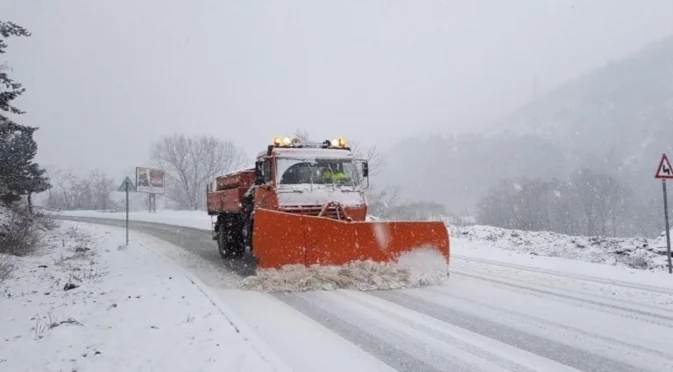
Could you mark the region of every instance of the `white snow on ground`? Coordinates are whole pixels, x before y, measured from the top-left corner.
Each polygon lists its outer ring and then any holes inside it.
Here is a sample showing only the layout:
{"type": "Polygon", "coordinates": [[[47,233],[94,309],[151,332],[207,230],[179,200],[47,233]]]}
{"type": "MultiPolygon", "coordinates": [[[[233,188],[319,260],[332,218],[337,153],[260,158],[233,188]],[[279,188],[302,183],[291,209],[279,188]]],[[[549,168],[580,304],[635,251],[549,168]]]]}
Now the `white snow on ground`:
{"type": "MultiPolygon", "coordinates": [[[[211,230],[212,226],[211,217],[204,211],[186,211],[164,210],[158,210],[157,213],[150,213],[147,211],[129,213],[129,219],[135,221],[153,222],[179,226],[196,228],[197,229],[211,230]]],[[[125,220],[126,216],[125,212],[111,212],[79,210],[77,211],[64,211],[56,213],[65,216],[88,217],[125,220]]]]}
{"type": "Polygon", "coordinates": [[[0,284],[0,370],[15,371],[169,371],[267,371],[282,370],[266,352],[265,345],[254,342],[255,336],[247,332],[244,324],[239,324],[193,279],[171,262],[137,243],[141,237],[128,247],[119,246],[125,242],[123,230],[99,226],[64,222],[46,238],[47,245],[34,255],[19,257],[1,255],[0,261],[10,261],[14,267],[10,277],[0,284]]]}
{"type": "Polygon", "coordinates": [[[314,266],[307,268],[302,265],[288,265],[279,270],[275,269],[259,270],[256,276],[251,276],[244,279],[241,288],[259,291],[304,291],[346,289],[369,290],[380,290],[399,289],[417,287],[428,285],[441,285],[447,277],[448,268],[444,257],[435,251],[420,249],[401,255],[398,263],[382,263],[370,261],[356,262],[343,266],[314,266]]]}
{"type": "MultiPolygon", "coordinates": [[[[571,268],[584,262],[606,264],[601,266],[618,266],[626,268],[645,269],[660,271],[666,270],[667,261],[665,234],[654,239],[634,238],[579,237],[549,232],[535,232],[505,229],[488,226],[473,225],[461,227],[450,226],[450,239],[452,253],[496,258],[505,262],[521,262],[520,257],[534,266],[543,260],[533,258],[544,256],[558,259],[550,261],[555,265],[571,268]]],[[[210,216],[204,211],[183,211],[161,210],[157,213],[135,212],[130,214],[131,220],[163,223],[209,230],[211,226],[210,216]]],[[[125,213],[112,213],[93,211],[65,211],[60,214],[68,216],[73,216],[124,219],[125,213]]],[[[371,217],[370,220],[375,221],[379,218],[371,217]]]]}
{"type": "Polygon", "coordinates": [[[487,248],[497,250],[524,253],[530,255],[557,257],[588,262],[622,266],[631,268],[661,270],[665,269],[667,264],[665,234],[655,239],[634,238],[578,237],[549,232],[536,232],[504,229],[495,227],[474,225],[465,227],[451,227],[451,238],[452,246],[463,252],[487,248]]]}

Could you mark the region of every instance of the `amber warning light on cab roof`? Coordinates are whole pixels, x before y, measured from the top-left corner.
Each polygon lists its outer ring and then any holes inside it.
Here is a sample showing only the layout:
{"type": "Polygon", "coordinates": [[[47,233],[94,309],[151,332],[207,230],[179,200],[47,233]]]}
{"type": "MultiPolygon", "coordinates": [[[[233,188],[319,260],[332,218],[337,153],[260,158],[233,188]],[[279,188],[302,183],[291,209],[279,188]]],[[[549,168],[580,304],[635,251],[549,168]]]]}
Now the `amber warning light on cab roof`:
{"type": "Polygon", "coordinates": [[[302,141],[300,138],[295,138],[291,140],[289,137],[281,137],[277,136],[273,138],[272,143],[274,147],[310,147],[329,148],[333,148],[348,149],[346,140],[342,137],[337,138],[332,140],[326,140],[321,143],[310,143],[302,141]]]}

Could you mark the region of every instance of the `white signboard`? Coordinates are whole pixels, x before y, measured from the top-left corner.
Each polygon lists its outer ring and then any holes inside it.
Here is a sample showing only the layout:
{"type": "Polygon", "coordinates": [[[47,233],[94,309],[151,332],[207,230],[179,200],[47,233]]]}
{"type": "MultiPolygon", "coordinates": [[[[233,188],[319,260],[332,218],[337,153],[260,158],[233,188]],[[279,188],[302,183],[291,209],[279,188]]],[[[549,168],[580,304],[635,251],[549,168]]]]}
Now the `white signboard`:
{"type": "Polygon", "coordinates": [[[145,192],[155,194],[165,194],[165,174],[163,170],[159,170],[150,168],[142,167],[136,167],[136,190],[139,192],[145,192]]]}

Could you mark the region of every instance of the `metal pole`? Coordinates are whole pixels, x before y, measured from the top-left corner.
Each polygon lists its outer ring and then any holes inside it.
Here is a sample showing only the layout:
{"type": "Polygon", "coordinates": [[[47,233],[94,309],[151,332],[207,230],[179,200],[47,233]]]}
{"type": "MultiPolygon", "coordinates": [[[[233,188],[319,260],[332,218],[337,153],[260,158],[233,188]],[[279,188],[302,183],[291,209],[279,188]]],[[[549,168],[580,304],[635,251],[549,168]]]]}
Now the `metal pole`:
{"type": "Polygon", "coordinates": [[[129,184],[127,181],[126,186],[126,246],[128,246],[129,240],[129,184]]]}
{"type": "Polygon", "coordinates": [[[668,207],[667,192],[666,179],[662,179],[663,195],[664,200],[665,218],[665,228],[667,247],[668,264],[669,274],[673,273],[673,270],[671,254],[670,228],[669,223],[669,214],[668,207]]]}

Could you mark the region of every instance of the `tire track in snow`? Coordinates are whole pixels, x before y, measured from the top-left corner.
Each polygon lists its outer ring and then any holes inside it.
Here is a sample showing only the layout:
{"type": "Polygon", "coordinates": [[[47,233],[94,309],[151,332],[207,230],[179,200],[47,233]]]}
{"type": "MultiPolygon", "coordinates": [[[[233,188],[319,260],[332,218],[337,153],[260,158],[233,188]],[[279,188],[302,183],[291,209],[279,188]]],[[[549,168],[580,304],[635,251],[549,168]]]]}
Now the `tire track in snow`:
{"type": "Polygon", "coordinates": [[[386,318],[386,324],[401,326],[421,332],[437,340],[474,356],[465,358],[468,362],[474,363],[471,359],[478,356],[482,361],[482,368],[489,371],[498,368],[510,371],[518,371],[522,372],[546,370],[565,371],[575,371],[575,369],[522,350],[510,345],[505,344],[442,321],[425,314],[411,310],[407,307],[364,293],[349,291],[343,291],[336,295],[345,303],[350,302],[359,304],[365,313],[369,313],[372,318],[377,319],[386,318]]]}
{"type": "Polygon", "coordinates": [[[292,293],[275,293],[275,297],[316,321],[342,337],[366,351],[398,371],[403,372],[441,372],[449,370],[470,372],[477,371],[466,366],[456,365],[445,359],[437,361],[437,356],[431,356],[423,352],[422,345],[410,345],[402,338],[384,327],[376,326],[364,322],[364,318],[347,314],[336,314],[333,309],[326,309],[315,304],[318,302],[292,293]]]}
{"type": "MultiPolygon", "coordinates": [[[[531,285],[519,284],[514,282],[525,283],[524,281],[507,278],[503,280],[485,276],[468,273],[461,270],[452,270],[452,273],[463,276],[504,286],[521,290],[524,294],[532,292],[548,296],[556,297],[567,300],[566,302],[575,304],[581,306],[594,305],[589,308],[602,308],[614,310],[609,313],[657,325],[664,327],[673,328],[673,316],[664,315],[657,313],[638,309],[630,307],[613,304],[572,295],[564,294],[557,291],[548,290],[537,288],[531,285]],[[665,322],[648,319],[653,318],[665,321],[665,322]],[[633,314],[641,315],[635,317],[633,314]]],[[[671,312],[667,309],[655,309],[664,312],[671,312]]]]}
{"type": "Polygon", "coordinates": [[[498,318],[486,318],[473,315],[465,312],[447,308],[418,297],[413,297],[401,292],[394,291],[392,292],[379,292],[372,295],[430,316],[439,320],[487,337],[500,342],[534,354],[583,371],[618,372],[628,372],[643,371],[640,368],[608,358],[540,336],[524,332],[493,320],[498,318]]]}
{"type": "MultiPolygon", "coordinates": [[[[515,283],[534,288],[569,294],[576,297],[581,301],[580,297],[589,298],[596,300],[601,300],[606,304],[618,302],[624,307],[632,306],[635,308],[647,309],[659,313],[671,314],[670,318],[673,318],[673,308],[666,308],[666,303],[661,305],[644,304],[641,297],[641,301],[624,298],[635,292],[640,295],[648,294],[650,296],[656,296],[662,298],[668,297],[671,303],[673,303],[673,294],[669,295],[658,291],[651,291],[644,289],[633,289],[626,287],[604,283],[593,282],[589,283],[579,278],[581,284],[572,286],[566,284],[558,286],[558,282],[554,284],[544,278],[540,278],[537,282],[520,275],[522,271],[517,269],[516,273],[498,272],[494,272],[487,270],[479,270],[468,267],[457,268],[453,267],[450,272],[455,274],[482,278],[485,280],[498,279],[512,283],[515,283]],[[617,290],[625,291],[626,296],[620,296],[618,301],[614,298],[617,290]],[[605,292],[611,293],[612,296],[596,293],[597,289],[601,289],[605,292]],[[587,284],[594,286],[592,291],[587,286],[587,284]],[[544,283],[544,286],[539,283],[544,283]]],[[[566,278],[576,283],[578,279],[574,279],[566,278]]]]}
{"type": "Polygon", "coordinates": [[[550,275],[583,281],[610,285],[633,289],[642,290],[664,294],[673,294],[673,289],[653,286],[610,279],[606,279],[584,275],[567,273],[553,270],[537,268],[518,264],[508,263],[492,260],[467,256],[456,254],[451,254],[451,260],[456,259],[471,262],[477,262],[495,266],[522,270],[550,275]]]}
{"type": "Polygon", "coordinates": [[[469,308],[473,314],[478,313],[481,318],[500,319],[500,323],[505,322],[512,324],[521,329],[537,329],[539,335],[546,335],[555,334],[558,338],[562,336],[578,344],[593,343],[602,348],[612,351],[611,355],[616,355],[638,351],[642,354],[651,354],[643,358],[651,359],[656,357],[663,365],[667,365],[673,370],[673,353],[667,347],[657,350],[650,347],[634,344],[632,340],[609,337],[581,328],[581,324],[576,326],[563,323],[559,321],[541,317],[531,312],[525,312],[521,310],[512,310],[500,304],[496,305],[487,298],[475,299],[448,291],[443,288],[433,288],[410,292],[410,297],[425,299],[431,302],[451,303],[452,307],[460,311],[469,308]],[[460,303],[466,303],[470,306],[460,306],[460,303]],[[488,311],[481,311],[477,309],[487,309],[488,311]]]}

